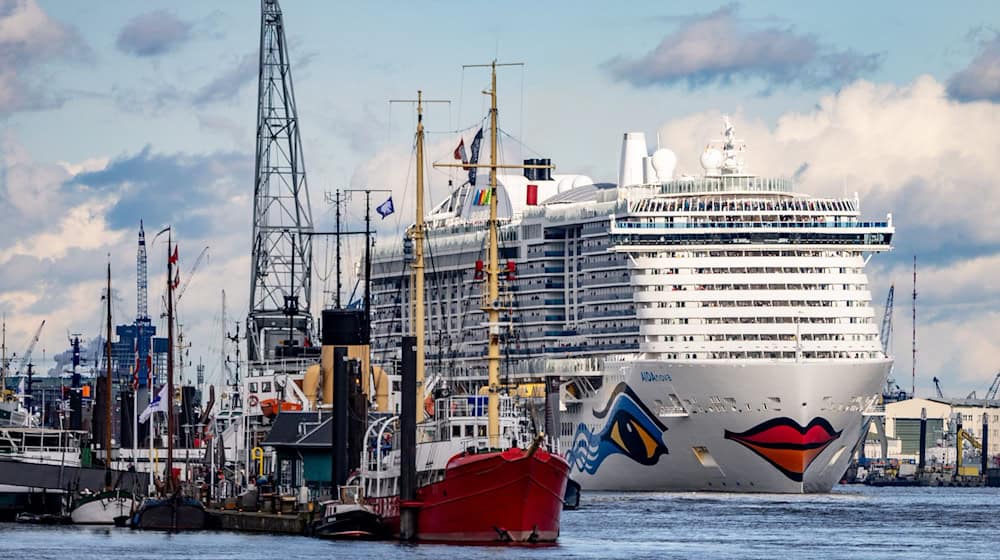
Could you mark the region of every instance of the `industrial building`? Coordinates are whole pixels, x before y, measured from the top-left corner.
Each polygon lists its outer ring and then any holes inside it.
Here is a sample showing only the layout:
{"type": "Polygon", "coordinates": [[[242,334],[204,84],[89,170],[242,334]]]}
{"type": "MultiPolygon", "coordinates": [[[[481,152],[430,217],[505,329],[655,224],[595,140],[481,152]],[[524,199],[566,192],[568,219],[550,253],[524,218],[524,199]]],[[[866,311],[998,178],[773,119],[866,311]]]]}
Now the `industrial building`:
{"type": "MultiPolygon", "coordinates": [[[[990,466],[998,466],[997,460],[1000,455],[1000,400],[988,399],[913,398],[885,404],[885,432],[888,443],[888,459],[917,462],[919,453],[919,439],[921,415],[924,410],[927,418],[926,441],[928,463],[954,464],[955,458],[955,443],[954,436],[957,420],[961,420],[962,429],[980,443],[984,442],[984,414],[987,422],[986,446],[990,466]]],[[[881,458],[881,443],[877,438],[876,431],[873,426],[866,441],[865,456],[871,458],[881,458]]],[[[972,446],[966,444],[965,450],[968,457],[972,446]]]]}

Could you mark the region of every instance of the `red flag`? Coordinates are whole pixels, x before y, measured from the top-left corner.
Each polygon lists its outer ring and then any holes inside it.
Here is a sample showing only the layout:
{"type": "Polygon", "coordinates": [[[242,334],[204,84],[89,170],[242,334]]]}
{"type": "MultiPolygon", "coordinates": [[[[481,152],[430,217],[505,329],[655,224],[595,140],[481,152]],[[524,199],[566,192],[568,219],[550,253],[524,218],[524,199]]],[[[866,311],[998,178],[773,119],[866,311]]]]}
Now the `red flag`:
{"type": "Polygon", "coordinates": [[[463,164],[468,162],[464,143],[464,139],[460,139],[460,143],[459,144],[454,151],[454,159],[462,161],[463,164]]]}
{"type": "Polygon", "coordinates": [[[172,289],[176,289],[178,288],[180,284],[179,271],[175,272],[175,277],[172,285],[172,289]]]}
{"type": "Polygon", "coordinates": [[[179,257],[178,248],[179,247],[175,246],[174,251],[172,255],[169,259],[170,264],[177,264],[179,257]]]}

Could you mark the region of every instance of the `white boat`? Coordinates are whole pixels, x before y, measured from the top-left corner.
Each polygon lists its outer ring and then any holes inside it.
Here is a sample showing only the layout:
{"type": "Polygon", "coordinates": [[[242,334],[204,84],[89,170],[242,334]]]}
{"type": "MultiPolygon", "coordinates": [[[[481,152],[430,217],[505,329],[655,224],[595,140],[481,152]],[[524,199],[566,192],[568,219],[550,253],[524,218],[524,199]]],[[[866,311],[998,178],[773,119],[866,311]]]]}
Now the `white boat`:
{"type": "MultiPolygon", "coordinates": [[[[501,258],[508,276],[497,302],[502,320],[518,327],[505,346],[504,372],[513,384],[560,378],[561,412],[550,410],[550,432],[573,466],[572,477],[586,489],[782,492],[826,492],[841,478],[893,360],[882,351],[865,266],[872,253],[890,250],[894,229],[891,215],[880,221],[862,221],[857,197],[816,198],[797,192],[789,179],[756,176],[744,171],[744,146],[727,120],[723,139],[705,148],[702,176],[675,176],[676,156],[666,148],[648,152],[642,133],[625,133],[617,185],[596,183],[583,175],[551,175],[535,168],[520,176],[502,175],[496,195],[501,209],[501,258]]],[[[465,183],[437,206],[425,225],[430,257],[427,269],[428,384],[474,385],[486,378],[481,331],[486,328],[478,286],[484,234],[483,186],[465,183]]],[[[373,274],[373,353],[375,362],[389,363],[411,319],[411,283],[402,250],[384,248],[375,259],[373,274]]]]}
{"type": "Polygon", "coordinates": [[[71,519],[74,524],[101,524],[108,525],[115,524],[116,519],[126,518],[132,514],[140,503],[131,492],[118,489],[80,496],[73,506],[70,513],[71,519]]]}

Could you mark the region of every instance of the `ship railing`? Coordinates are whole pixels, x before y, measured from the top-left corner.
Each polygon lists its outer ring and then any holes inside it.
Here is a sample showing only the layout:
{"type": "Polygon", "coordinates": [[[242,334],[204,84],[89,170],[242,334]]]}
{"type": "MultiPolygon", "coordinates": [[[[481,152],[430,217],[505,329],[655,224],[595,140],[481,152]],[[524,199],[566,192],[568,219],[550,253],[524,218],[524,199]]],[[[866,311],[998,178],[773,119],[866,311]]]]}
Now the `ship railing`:
{"type": "MultiPolygon", "coordinates": [[[[488,396],[482,395],[463,395],[444,398],[435,399],[434,413],[435,421],[464,418],[479,418],[488,416],[488,396]]],[[[518,416],[517,406],[509,396],[499,396],[499,413],[501,418],[510,418],[518,416]]]]}
{"type": "Polygon", "coordinates": [[[650,184],[640,186],[647,189],[651,187],[658,190],[660,194],[707,193],[716,192],[792,192],[793,182],[787,178],[777,177],[762,177],[745,175],[732,176],[707,177],[688,179],[681,179],[662,183],[650,184]]]}
{"type": "Polygon", "coordinates": [[[622,230],[664,230],[697,229],[774,229],[792,230],[803,228],[809,229],[822,228],[856,229],[883,228],[889,228],[890,224],[886,221],[864,222],[825,221],[806,222],[754,221],[719,222],[709,221],[683,222],[645,222],[612,220],[612,233],[622,230]]]}

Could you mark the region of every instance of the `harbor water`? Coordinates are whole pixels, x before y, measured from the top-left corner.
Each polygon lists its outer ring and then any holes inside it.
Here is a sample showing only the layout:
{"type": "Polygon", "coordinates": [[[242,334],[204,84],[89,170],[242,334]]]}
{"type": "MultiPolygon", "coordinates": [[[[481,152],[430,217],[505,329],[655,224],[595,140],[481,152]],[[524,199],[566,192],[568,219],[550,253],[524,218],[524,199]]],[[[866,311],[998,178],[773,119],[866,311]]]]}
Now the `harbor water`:
{"type": "Polygon", "coordinates": [[[772,558],[782,555],[797,558],[997,558],[994,536],[1000,532],[1000,488],[878,488],[844,485],[828,495],[747,495],[691,493],[586,493],[580,510],[564,512],[559,544],[542,548],[522,548],[427,545],[405,545],[389,542],[332,542],[302,537],[209,532],[170,535],[113,528],[0,524],[0,548],[8,558],[56,559],[127,558],[179,559],[202,558],[241,559],[276,557],[288,559],[326,557],[378,559],[415,558],[444,559],[485,558],[772,558]]]}

